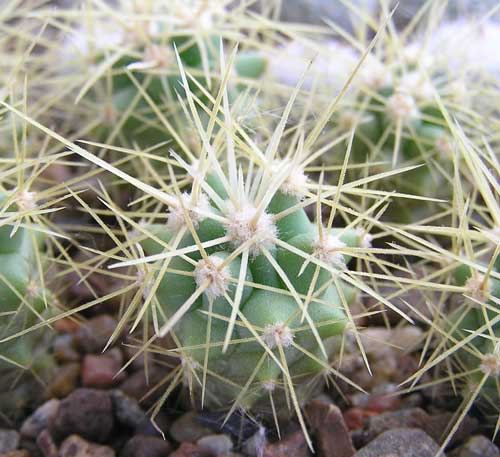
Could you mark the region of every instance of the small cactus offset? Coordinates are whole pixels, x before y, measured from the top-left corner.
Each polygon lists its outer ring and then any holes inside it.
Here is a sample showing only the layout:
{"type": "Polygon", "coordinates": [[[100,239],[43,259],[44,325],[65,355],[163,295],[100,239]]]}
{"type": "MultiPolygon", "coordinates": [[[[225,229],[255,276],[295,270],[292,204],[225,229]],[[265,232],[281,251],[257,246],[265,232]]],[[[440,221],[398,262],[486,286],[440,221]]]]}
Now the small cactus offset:
{"type": "Polygon", "coordinates": [[[447,329],[453,350],[458,345],[459,349],[452,352],[465,382],[464,398],[469,398],[471,393],[480,398],[479,403],[495,415],[499,415],[498,402],[500,395],[499,382],[500,370],[500,316],[498,310],[500,303],[500,240],[498,226],[500,210],[492,177],[499,172],[498,164],[491,169],[483,168],[489,156],[482,157],[469,149],[470,143],[464,142],[464,154],[467,165],[479,191],[480,198],[487,202],[487,219],[480,213],[481,205],[475,202],[469,214],[464,215],[462,225],[477,225],[478,231],[472,230],[465,232],[464,246],[459,257],[461,261],[453,273],[454,283],[463,289],[463,299],[461,304],[449,318],[447,329]]]}
{"type": "Polygon", "coordinates": [[[435,379],[424,386],[431,387],[451,383],[449,395],[458,393],[462,398],[462,403],[458,410],[456,418],[447,430],[442,449],[446,447],[473,406],[485,414],[486,424],[494,430],[493,436],[497,435],[500,413],[498,403],[500,396],[499,380],[500,372],[500,316],[498,309],[500,302],[500,241],[498,227],[500,216],[496,178],[500,170],[491,150],[482,151],[475,147],[459,127],[455,127],[453,131],[454,139],[459,147],[455,153],[459,155],[476,187],[477,193],[472,200],[466,192],[461,182],[457,182],[454,199],[454,205],[457,216],[455,220],[456,227],[439,227],[426,229],[431,234],[441,234],[450,238],[442,243],[448,248],[438,247],[440,268],[436,268],[433,274],[438,279],[433,287],[442,292],[442,298],[429,305],[434,309],[431,319],[420,316],[432,328],[435,344],[425,349],[424,357],[427,362],[407,381],[415,381],[425,373],[434,373],[435,379]],[[487,162],[492,168],[484,167],[487,162]]]}
{"type": "MultiPolygon", "coordinates": [[[[478,118],[490,116],[483,105],[476,106],[477,102],[469,93],[475,89],[476,81],[460,72],[452,73],[436,51],[437,43],[430,43],[418,34],[410,42],[394,43],[402,38],[388,35],[375,38],[373,52],[365,55],[357,49],[337,41],[326,42],[319,54],[300,43],[291,42],[269,62],[269,71],[274,78],[284,82],[297,80],[308,58],[313,59],[314,73],[310,72],[309,91],[319,100],[329,101],[331,96],[342,95],[331,118],[332,135],[326,137],[325,142],[333,151],[319,159],[333,169],[343,162],[350,131],[355,128],[350,161],[350,177],[401,170],[378,183],[381,188],[395,193],[395,198],[385,215],[386,220],[404,223],[413,223],[428,217],[432,218],[446,207],[435,203],[437,199],[451,199],[453,194],[454,151],[456,147],[449,123],[458,119],[471,135],[477,134],[472,126],[478,118]]],[[[356,42],[357,48],[365,49],[370,43],[356,42]]],[[[318,111],[326,106],[320,101],[313,110],[318,111]]]]}
{"type": "Polygon", "coordinates": [[[46,261],[40,257],[46,236],[43,232],[29,224],[19,224],[23,212],[33,210],[35,193],[26,191],[19,192],[1,192],[0,197],[0,204],[2,208],[2,224],[0,228],[0,341],[0,356],[1,400],[4,414],[19,412],[33,398],[32,374],[42,380],[48,375],[54,363],[48,351],[50,335],[41,329],[27,332],[23,335],[25,329],[29,329],[42,322],[53,312],[54,299],[51,293],[40,279],[39,267],[45,268],[46,261]],[[21,334],[22,336],[12,337],[21,334]]]}
{"type": "MultiPolygon", "coordinates": [[[[160,156],[158,149],[167,142],[186,153],[191,133],[183,121],[182,106],[178,100],[185,98],[185,92],[180,82],[177,58],[193,75],[188,84],[196,97],[205,102],[214,95],[213,90],[217,85],[216,74],[221,46],[239,41],[244,49],[246,37],[239,29],[239,21],[250,20],[243,9],[229,11],[224,0],[210,1],[190,0],[166,2],[140,2],[119,1],[114,12],[102,4],[89,6],[84,13],[89,20],[70,22],[59,32],[64,38],[64,46],[51,51],[49,55],[52,66],[68,81],[70,101],[78,106],[74,113],[67,113],[69,130],[76,121],[82,126],[82,135],[94,141],[129,147],[135,145],[150,149],[160,156]],[[72,119],[75,114],[79,120],[72,119]]],[[[235,65],[235,79],[230,92],[231,99],[237,99],[247,86],[243,81],[257,79],[265,71],[265,62],[250,49],[255,43],[249,41],[250,50],[241,53],[235,65]]],[[[63,10],[51,12],[56,22],[65,16],[63,10]]],[[[68,102],[66,96],[61,103],[68,102]]]]}

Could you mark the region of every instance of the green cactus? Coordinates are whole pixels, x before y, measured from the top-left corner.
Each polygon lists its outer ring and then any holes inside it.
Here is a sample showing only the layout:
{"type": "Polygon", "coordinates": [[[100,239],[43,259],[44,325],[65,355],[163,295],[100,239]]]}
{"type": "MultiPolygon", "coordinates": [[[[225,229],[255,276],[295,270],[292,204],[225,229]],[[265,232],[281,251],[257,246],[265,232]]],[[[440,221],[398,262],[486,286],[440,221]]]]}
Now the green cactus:
{"type": "MultiPolygon", "coordinates": [[[[31,331],[13,339],[8,338],[31,327],[51,315],[54,300],[49,290],[43,290],[43,283],[38,280],[38,271],[35,252],[41,252],[45,236],[41,231],[24,225],[17,227],[15,223],[7,223],[12,217],[4,216],[4,221],[0,228],[0,340],[6,340],[0,343],[0,383],[1,389],[0,402],[3,414],[19,414],[27,404],[34,399],[33,382],[35,378],[46,379],[55,363],[48,351],[50,335],[42,329],[31,331]]],[[[18,206],[7,193],[1,193],[0,200],[3,210],[10,213],[18,210],[18,206]]]]}
{"type": "MultiPolygon", "coordinates": [[[[90,28],[77,26],[64,51],[67,55],[62,64],[64,73],[75,73],[75,80],[92,65],[98,70],[98,77],[78,95],[77,100],[85,105],[91,104],[100,112],[92,113],[90,123],[94,123],[96,114],[101,120],[90,134],[93,140],[99,139],[108,143],[123,143],[128,147],[134,143],[145,149],[167,141],[171,147],[189,140],[189,135],[184,132],[185,126],[180,120],[183,108],[177,98],[185,99],[185,92],[178,69],[178,60],[193,76],[187,83],[191,92],[203,103],[216,94],[218,80],[213,75],[218,66],[221,45],[235,43],[235,39],[226,39],[225,28],[232,29],[235,18],[222,5],[195,1],[185,5],[174,2],[157,5],[144,6],[143,14],[151,14],[151,19],[135,22],[131,15],[130,23],[125,24],[113,17],[107,18],[105,23],[98,20],[90,28]],[[162,118],[162,123],[158,122],[158,112],[162,118]],[[215,20],[219,22],[217,27],[211,23],[215,20]]],[[[234,67],[236,77],[246,81],[260,78],[265,71],[265,60],[255,53],[249,51],[238,57],[234,67]]],[[[231,97],[235,99],[248,87],[243,82],[232,86],[231,97]]],[[[133,14],[135,7],[124,2],[119,7],[123,14],[133,14]]],[[[100,7],[96,7],[96,13],[100,12],[100,7]]]]}
{"type": "MultiPolygon", "coordinates": [[[[183,165],[191,176],[192,186],[176,196],[165,196],[169,209],[167,224],[140,224],[141,235],[134,234],[146,257],[119,263],[114,266],[144,265],[150,274],[140,276],[144,298],[155,292],[148,314],[155,314],[160,336],[172,331],[179,347],[176,351],[181,358],[183,369],[201,392],[204,404],[214,408],[263,408],[271,394],[274,404],[286,405],[290,391],[297,392],[295,400],[297,405],[306,401],[315,390],[310,387],[331,371],[329,359],[337,346],[330,341],[339,338],[347,327],[352,327],[349,308],[357,299],[357,289],[350,284],[348,265],[356,248],[369,249],[371,236],[355,227],[333,228],[311,221],[303,206],[310,183],[301,168],[288,159],[274,160],[268,166],[262,165],[256,175],[254,196],[248,195],[234,182],[236,163],[224,169],[204,158],[205,172],[196,163],[183,165]]],[[[287,407],[279,407],[277,415],[288,415],[287,407]]]]}

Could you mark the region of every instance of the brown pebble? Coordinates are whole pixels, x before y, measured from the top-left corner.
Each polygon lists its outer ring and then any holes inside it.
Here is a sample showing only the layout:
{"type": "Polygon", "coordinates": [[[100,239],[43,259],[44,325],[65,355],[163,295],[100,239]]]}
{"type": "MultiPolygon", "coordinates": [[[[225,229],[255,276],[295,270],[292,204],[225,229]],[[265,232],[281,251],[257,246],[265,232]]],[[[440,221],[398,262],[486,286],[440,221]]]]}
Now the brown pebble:
{"type": "Polygon", "coordinates": [[[263,457],[308,457],[310,454],[303,432],[299,430],[275,443],[265,445],[263,453],[263,457]]]}
{"type": "Polygon", "coordinates": [[[209,428],[203,425],[197,418],[197,412],[191,411],[184,414],[172,423],[169,432],[171,437],[178,442],[196,442],[201,438],[213,434],[213,431],[209,428]]]}
{"type": "Polygon", "coordinates": [[[38,436],[36,440],[36,445],[37,443],[38,448],[42,453],[44,457],[58,457],[58,450],[56,445],[51,435],[48,430],[43,430],[38,436]]]}
{"type": "Polygon", "coordinates": [[[111,448],[107,446],[98,445],[85,440],[81,437],[77,435],[71,435],[63,441],[60,447],[59,457],[115,457],[115,451],[111,448]]]}
{"type": "Polygon", "coordinates": [[[82,385],[85,387],[104,388],[110,387],[124,380],[126,376],[126,372],[121,372],[117,374],[122,366],[123,362],[123,358],[121,352],[118,348],[114,348],[103,355],[94,355],[86,354],[83,360],[81,374],[82,385]]]}
{"type": "Polygon", "coordinates": [[[49,427],[53,422],[57,414],[59,408],[60,400],[56,399],[50,399],[39,407],[24,421],[20,430],[21,436],[35,440],[42,430],[49,427]]]}
{"type": "Polygon", "coordinates": [[[81,357],[77,350],[75,349],[74,344],[74,340],[73,335],[69,334],[63,334],[56,337],[53,346],[53,354],[56,360],[60,363],[64,363],[79,362],[81,357]]]}
{"type": "Polygon", "coordinates": [[[161,438],[157,437],[141,435],[135,435],[129,440],[127,442],[120,453],[120,457],[163,457],[168,455],[172,448],[169,442],[161,438]]]}
{"type": "MultiPolygon", "coordinates": [[[[148,378],[146,378],[144,370],[140,370],[130,375],[122,382],[118,386],[125,394],[138,400],[140,400],[159,382],[165,377],[166,373],[158,367],[152,366],[148,372],[148,378]]],[[[156,389],[155,393],[149,396],[144,404],[141,401],[141,404],[146,405],[153,404],[158,399],[162,392],[162,389],[156,389]]]]}
{"type": "Polygon", "coordinates": [[[86,353],[100,353],[104,348],[117,326],[117,322],[114,318],[107,314],[102,314],[91,319],[81,325],[75,335],[75,340],[78,346],[86,353]]]}
{"type": "Polygon", "coordinates": [[[54,329],[60,333],[75,333],[78,329],[80,325],[79,323],[72,318],[61,318],[63,319],[59,319],[53,323],[54,329]]]}
{"type": "Polygon", "coordinates": [[[114,425],[113,407],[111,399],[107,392],[94,389],[81,388],[75,390],[71,394],[61,401],[58,413],[52,425],[51,430],[55,438],[60,439],[76,433],[91,441],[104,442],[109,437],[114,425]]]}
{"type": "Polygon", "coordinates": [[[76,388],[80,375],[80,363],[71,363],[69,364],[63,365],[57,369],[47,388],[48,397],[62,398],[70,394],[76,388]]]}
{"type": "Polygon", "coordinates": [[[317,444],[317,452],[320,457],[349,457],[353,456],[355,452],[348,429],[344,421],[341,411],[337,406],[318,400],[312,400],[305,408],[306,415],[315,435],[317,444]]]}

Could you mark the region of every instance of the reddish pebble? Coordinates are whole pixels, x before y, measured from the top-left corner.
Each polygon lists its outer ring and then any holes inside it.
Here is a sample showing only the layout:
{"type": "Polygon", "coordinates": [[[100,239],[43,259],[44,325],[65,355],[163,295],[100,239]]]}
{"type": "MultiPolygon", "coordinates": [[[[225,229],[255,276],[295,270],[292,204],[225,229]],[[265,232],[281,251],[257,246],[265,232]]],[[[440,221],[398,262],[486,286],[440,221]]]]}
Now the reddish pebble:
{"type": "Polygon", "coordinates": [[[122,360],[119,349],[109,351],[109,353],[101,355],[86,355],[83,360],[81,375],[82,383],[83,387],[105,388],[110,387],[123,380],[127,376],[123,371],[117,375],[122,365],[122,360]]]}
{"type": "Polygon", "coordinates": [[[80,324],[73,319],[69,318],[63,318],[54,322],[53,325],[56,331],[60,333],[75,333],[78,329],[80,325],[80,324]]]}
{"type": "Polygon", "coordinates": [[[302,431],[299,430],[275,443],[266,445],[263,451],[263,457],[306,457],[310,456],[309,450],[302,431]]]}
{"type": "Polygon", "coordinates": [[[378,414],[377,412],[371,411],[356,407],[346,410],[343,415],[345,423],[349,430],[355,430],[360,429],[364,427],[364,423],[367,418],[378,414]]]}
{"type": "Polygon", "coordinates": [[[401,403],[401,397],[394,395],[376,395],[374,396],[370,396],[366,405],[365,408],[367,410],[378,412],[392,411],[398,409],[401,403]]]}

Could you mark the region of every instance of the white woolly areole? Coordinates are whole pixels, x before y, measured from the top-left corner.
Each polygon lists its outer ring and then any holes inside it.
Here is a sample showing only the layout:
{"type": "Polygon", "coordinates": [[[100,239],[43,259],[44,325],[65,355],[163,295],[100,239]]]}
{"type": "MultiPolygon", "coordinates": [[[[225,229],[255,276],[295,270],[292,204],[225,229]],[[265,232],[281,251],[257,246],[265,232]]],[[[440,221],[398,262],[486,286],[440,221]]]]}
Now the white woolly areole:
{"type": "Polygon", "coordinates": [[[297,166],[290,167],[290,161],[286,159],[284,160],[275,160],[271,166],[271,172],[274,174],[280,173],[285,168],[291,169],[287,177],[282,184],[280,188],[284,193],[300,197],[304,196],[306,191],[307,177],[301,168],[297,166]]]}
{"type": "Polygon", "coordinates": [[[36,204],[37,196],[36,192],[32,192],[23,190],[16,196],[16,201],[19,207],[23,211],[30,211],[36,209],[36,204]]]}
{"type": "Polygon", "coordinates": [[[397,87],[397,91],[410,94],[415,97],[422,100],[432,100],[434,96],[434,87],[429,79],[422,73],[415,71],[406,74],[401,78],[397,87]]]}
{"type": "Polygon", "coordinates": [[[271,379],[269,379],[261,382],[262,388],[267,392],[272,392],[275,390],[276,386],[276,381],[271,379]]]}
{"type": "Polygon", "coordinates": [[[274,241],[277,236],[277,229],[273,221],[272,216],[263,211],[255,221],[253,220],[257,212],[257,208],[250,204],[244,204],[241,210],[236,210],[231,203],[226,210],[227,221],[225,223],[227,236],[230,238],[232,244],[237,248],[252,238],[253,242],[249,249],[251,255],[254,257],[260,254],[261,247],[271,250],[275,249],[274,241]]]}
{"type": "Polygon", "coordinates": [[[375,90],[378,90],[384,87],[391,85],[392,81],[392,75],[389,67],[373,56],[369,55],[362,66],[359,71],[359,77],[362,83],[375,90]]]}
{"type": "Polygon", "coordinates": [[[403,48],[402,55],[403,58],[407,64],[428,68],[432,66],[434,62],[434,59],[432,55],[418,43],[413,43],[403,48]]]}
{"type": "Polygon", "coordinates": [[[443,136],[437,139],[436,138],[434,145],[437,151],[442,155],[446,157],[452,158],[454,146],[451,140],[448,136],[443,136]]]}
{"type": "Polygon", "coordinates": [[[41,291],[39,286],[35,279],[31,279],[26,289],[26,293],[29,298],[33,299],[40,295],[41,291]]]}
{"type": "Polygon", "coordinates": [[[419,113],[414,97],[408,94],[402,93],[396,93],[389,98],[386,105],[386,111],[390,118],[395,121],[401,121],[405,124],[407,124],[413,119],[418,116],[419,113]]]}
{"type": "Polygon", "coordinates": [[[480,364],[480,369],[483,373],[488,375],[492,375],[496,377],[500,374],[500,358],[498,354],[491,353],[484,355],[480,364]]]}
{"type": "Polygon", "coordinates": [[[317,255],[318,259],[332,266],[341,267],[345,266],[344,256],[340,251],[348,246],[338,237],[331,235],[323,237],[323,240],[318,239],[315,245],[315,251],[317,255]]]}
{"type": "Polygon", "coordinates": [[[141,70],[155,68],[169,68],[176,63],[175,56],[171,48],[167,46],[162,46],[153,44],[147,48],[144,54],[144,57],[142,61],[134,62],[128,65],[127,68],[131,70],[141,70]]]}
{"type": "Polygon", "coordinates": [[[201,0],[190,1],[182,0],[177,6],[175,13],[177,19],[178,19],[185,25],[196,27],[206,30],[213,28],[214,24],[214,20],[216,16],[224,15],[227,11],[224,6],[217,2],[199,1],[201,0]]]}
{"type": "Polygon", "coordinates": [[[293,331],[287,326],[280,322],[275,323],[267,325],[264,330],[262,338],[266,345],[271,349],[275,348],[279,343],[282,347],[287,348],[292,344],[294,336],[293,331]]]}
{"type": "Polygon", "coordinates": [[[350,131],[354,126],[358,125],[361,121],[361,116],[357,113],[353,111],[348,110],[341,113],[338,120],[339,126],[342,131],[350,131]]]}
{"type": "Polygon", "coordinates": [[[357,228],[356,231],[358,237],[359,247],[364,248],[371,248],[372,244],[373,236],[366,231],[365,229],[361,228],[357,228]]]}
{"type": "Polygon", "coordinates": [[[184,209],[180,205],[174,208],[170,208],[168,213],[167,226],[170,230],[177,231],[182,227],[186,226],[186,221],[184,211],[185,210],[194,227],[197,228],[200,221],[206,218],[206,214],[211,210],[208,198],[205,194],[199,194],[197,205],[193,205],[191,195],[187,193],[181,194],[182,205],[184,209]]]}
{"type": "Polygon", "coordinates": [[[205,283],[209,279],[209,285],[204,292],[211,301],[223,295],[228,288],[231,275],[228,266],[221,267],[224,261],[225,260],[215,255],[211,255],[207,259],[203,259],[198,262],[194,270],[195,276],[195,281],[198,287],[205,283]]]}
{"type": "Polygon", "coordinates": [[[468,90],[466,82],[462,79],[451,82],[447,87],[446,93],[448,97],[457,103],[468,104],[470,99],[468,90]]]}
{"type": "Polygon", "coordinates": [[[465,286],[466,289],[465,294],[471,297],[480,302],[483,302],[488,300],[490,293],[490,287],[491,287],[489,283],[485,284],[485,276],[481,274],[475,274],[466,281],[465,286]]]}

